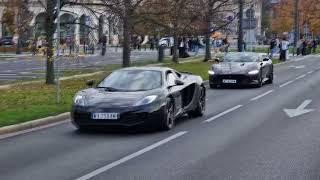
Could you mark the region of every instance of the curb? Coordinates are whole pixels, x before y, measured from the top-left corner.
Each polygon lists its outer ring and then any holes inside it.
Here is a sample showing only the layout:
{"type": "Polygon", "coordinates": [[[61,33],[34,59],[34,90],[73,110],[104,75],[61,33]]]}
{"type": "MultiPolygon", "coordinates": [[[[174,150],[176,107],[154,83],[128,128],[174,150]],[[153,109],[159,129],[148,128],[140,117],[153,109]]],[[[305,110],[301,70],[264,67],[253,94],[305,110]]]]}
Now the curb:
{"type": "Polygon", "coordinates": [[[70,112],[68,112],[56,116],[52,116],[36,120],[23,123],[9,126],[7,126],[0,128],[0,136],[19,132],[22,131],[29,130],[35,128],[37,128],[43,126],[60,122],[70,118],[70,112]]]}

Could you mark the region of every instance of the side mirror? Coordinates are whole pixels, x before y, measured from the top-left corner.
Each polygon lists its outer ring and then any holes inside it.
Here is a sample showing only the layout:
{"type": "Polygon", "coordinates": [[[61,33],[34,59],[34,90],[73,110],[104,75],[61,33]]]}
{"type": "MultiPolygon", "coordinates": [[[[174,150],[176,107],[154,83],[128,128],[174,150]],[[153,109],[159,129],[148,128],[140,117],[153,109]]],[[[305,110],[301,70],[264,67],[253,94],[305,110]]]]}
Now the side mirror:
{"type": "Polygon", "coordinates": [[[176,78],[175,83],[177,86],[181,86],[184,85],[184,82],[178,79],[177,80],[176,78]]]}
{"type": "Polygon", "coordinates": [[[86,83],[87,86],[89,87],[93,87],[95,83],[95,81],[93,80],[88,80],[86,83]]]}

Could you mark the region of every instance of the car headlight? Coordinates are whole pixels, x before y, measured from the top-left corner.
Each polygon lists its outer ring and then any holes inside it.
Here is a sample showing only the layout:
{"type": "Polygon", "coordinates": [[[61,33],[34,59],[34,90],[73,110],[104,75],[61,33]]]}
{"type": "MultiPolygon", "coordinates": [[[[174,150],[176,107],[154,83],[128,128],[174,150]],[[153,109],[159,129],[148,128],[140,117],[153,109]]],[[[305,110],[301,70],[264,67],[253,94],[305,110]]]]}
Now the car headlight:
{"type": "Polygon", "coordinates": [[[83,106],[85,106],[85,96],[81,95],[76,95],[74,98],[74,105],[83,106]]]}
{"type": "Polygon", "coordinates": [[[259,70],[253,70],[247,73],[250,75],[255,75],[259,73],[259,70]]]}
{"type": "Polygon", "coordinates": [[[209,70],[208,73],[210,75],[214,75],[216,73],[212,70],[209,70]]]}
{"type": "Polygon", "coordinates": [[[149,104],[153,102],[157,99],[158,96],[154,95],[149,96],[145,97],[134,104],[136,105],[134,106],[138,106],[145,105],[149,104]]]}

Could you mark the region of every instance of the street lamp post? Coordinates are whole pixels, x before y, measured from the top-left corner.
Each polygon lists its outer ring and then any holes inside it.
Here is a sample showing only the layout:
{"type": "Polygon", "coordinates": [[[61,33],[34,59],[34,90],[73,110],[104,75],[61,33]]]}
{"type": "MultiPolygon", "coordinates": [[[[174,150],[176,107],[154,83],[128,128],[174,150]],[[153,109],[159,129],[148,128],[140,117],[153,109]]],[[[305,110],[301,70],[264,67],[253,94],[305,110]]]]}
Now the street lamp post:
{"type": "Polygon", "coordinates": [[[56,50],[56,100],[58,104],[60,103],[61,99],[61,95],[60,78],[59,60],[60,56],[60,0],[57,0],[57,33],[56,50]]]}
{"type": "Polygon", "coordinates": [[[238,51],[241,52],[243,51],[243,14],[244,4],[244,0],[238,0],[239,6],[239,18],[238,16],[239,21],[238,36],[238,51]]]}
{"type": "Polygon", "coordinates": [[[295,31],[294,36],[294,43],[295,51],[298,47],[297,48],[298,44],[297,41],[298,43],[299,33],[300,35],[299,30],[299,14],[298,10],[299,0],[295,0],[294,15],[295,26],[294,27],[295,31]]]}

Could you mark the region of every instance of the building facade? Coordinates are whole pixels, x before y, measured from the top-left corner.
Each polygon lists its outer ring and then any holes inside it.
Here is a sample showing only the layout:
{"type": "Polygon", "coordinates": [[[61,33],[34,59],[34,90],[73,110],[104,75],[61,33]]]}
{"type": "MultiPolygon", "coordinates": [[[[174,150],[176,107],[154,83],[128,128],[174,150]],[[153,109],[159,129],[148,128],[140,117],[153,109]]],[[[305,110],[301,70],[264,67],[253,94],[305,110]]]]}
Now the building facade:
{"type": "MultiPolygon", "coordinates": [[[[106,12],[100,7],[91,6],[89,8],[81,6],[66,6],[61,9],[60,18],[61,29],[60,30],[60,36],[63,41],[68,41],[72,40],[76,45],[94,44],[98,44],[101,37],[106,36],[107,44],[112,45],[117,45],[119,41],[118,39],[119,35],[119,26],[117,18],[106,12]]],[[[33,16],[30,22],[29,26],[30,32],[28,35],[30,39],[37,39],[45,35],[45,7],[37,0],[29,0],[28,5],[29,10],[33,16]]],[[[16,36],[12,31],[10,34],[7,33],[5,25],[1,20],[0,27],[0,36],[16,36]]],[[[0,19],[2,19],[7,7],[6,2],[11,0],[2,0],[0,3],[0,19]]],[[[97,0],[91,0],[92,4],[97,0]]],[[[86,0],[85,2],[91,1],[90,0],[86,0]]],[[[57,32],[54,36],[57,37],[57,32]]]]}

